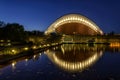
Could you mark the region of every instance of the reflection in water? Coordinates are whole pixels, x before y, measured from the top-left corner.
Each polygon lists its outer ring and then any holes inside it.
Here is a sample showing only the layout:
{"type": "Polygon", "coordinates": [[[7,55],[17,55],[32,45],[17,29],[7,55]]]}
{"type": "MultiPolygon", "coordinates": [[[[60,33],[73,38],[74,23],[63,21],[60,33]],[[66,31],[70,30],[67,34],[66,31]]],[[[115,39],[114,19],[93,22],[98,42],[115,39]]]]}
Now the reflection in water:
{"type": "Polygon", "coordinates": [[[111,80],[109,79],[119,80],[120,78],[120,47],[114,46],[105,45],[97,44],[99,45],[92,44],[86,45],[88,44],[64,44],[59,46],[53,47],[43,52],[40,50],[35,50],[27,53],[33,55],[24,56],[16,58],[13,57],[15,56],[8,55],[2,56],[4,57],[0,60],[4,59],[5,60],[9,58],[15,58],[13,59],[8,61],[8,60],[4,62],[0,62],[0,80],[27,80],[25,79],[32,80],[38,79],[41,80],[83,80],[111,80]],[[97,64],[95,64],[98,59],[102,56],[104,52],[104,57],[97,62],[97,64]],[[57,64],[55,65],[62,69],[60,69],[56,68],[54,64],[57,64]],[[52,62],[54,63],[53,65],[52,62]],[[73,73],[68,73],[71,72],[73,73]]]}
{"type": "Polygon", "coordinates": [[[50,60],[58,66],[65,70],[72,72],[81,71],[82,71],[94,64],[101,56],[102,54],[103,53],[101,48],[99,46],[99,48],[95,46],[90,47],[86,45],[74,44],[64,44],[58,47],[56,47],[52,49],[47,50],[45,54],[50,58],[50,60]]]}
{"type": "Polygon", "coordinates": [[[6,62],[4,62],[0,63],[0,69],[1,69],[7,66],[11,65],[13,72],[16,68],[17,63],[21,61],[25,61],[26,62],[25,65],[27,66],[29,60],[31,60],[31,59],[35,61],[39,59],[38,58],[42,55],[41,51],[40,53],[36,53],[38,54],[34,53],[36,54],[29,56],[31,55],[22,57],[6,62]]]}
{"type": "Polygon", "coordinates": [[[13,71],[16,67],[15,64],[16,66],[16,61],[13,61],[11,65],[12,65],[12,66],[13,71]]]}

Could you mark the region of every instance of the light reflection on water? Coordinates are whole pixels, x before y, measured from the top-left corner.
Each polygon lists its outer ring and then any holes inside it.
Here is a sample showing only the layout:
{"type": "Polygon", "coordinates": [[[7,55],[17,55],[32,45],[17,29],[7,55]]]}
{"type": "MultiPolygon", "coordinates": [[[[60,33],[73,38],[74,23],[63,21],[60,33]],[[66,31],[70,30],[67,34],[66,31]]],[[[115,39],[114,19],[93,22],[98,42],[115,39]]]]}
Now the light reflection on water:
{"type": "Polygon", "coordinates": [[[120,48],[112,48],[108,46],[102,45],[90,45],[72,44],[62,44],[64,45],[54,47],[43,52],[38,53],[30,56],[26,56],[21,58],[16,59],[0,65],[0,80],[27,80],[25,79],[32,80],[73,80],[80,80],[78,79],[87,80],[108,80],[112,79],[115,80],[119,80],[120,78],[120,48]]]}
{"type": "Polygon", "coordinates": [[[85,45],[80,45],[76,44],[72,45],[66,44],[64,44],[60,46],[60,49],[56,47],[52,49],[47,50],[45,54],[46,54],[53,63],[62,68],[65,70],[69,71],[70,72],[78,72],[83,70],[94,64],[102,55],[103,54],[102,49],[100,49],[93,47],[89,47],[85,45]]]}

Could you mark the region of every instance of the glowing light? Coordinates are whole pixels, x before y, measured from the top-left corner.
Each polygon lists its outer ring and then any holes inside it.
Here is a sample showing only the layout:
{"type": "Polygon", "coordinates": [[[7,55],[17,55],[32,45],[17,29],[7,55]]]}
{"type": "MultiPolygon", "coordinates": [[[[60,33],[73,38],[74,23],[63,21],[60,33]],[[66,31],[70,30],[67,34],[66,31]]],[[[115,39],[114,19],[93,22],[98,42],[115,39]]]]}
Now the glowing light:
{"type": "Polygon", "coordinates": [[[0,40],[0,42],[4,42],[4,40],[0,40]]]}
{"type": "Polygon", "coordinates": [[[65,69],[70,70],[76,71],[74,70],[78,71],[76,70],[82,70],[87,67],[94,63],[94,61],[95,63],[98,58],[98,55],[96,54],[86,60],[81,62],[73,63],[67,62],[59,59],[54,55],[53,54],[53,58],[57,64],[65,69]]]}
{"type": "Polygon", "coordinates": [[[38,46],[41,48],[41,45],[38,46]]]}
{"type": "Polygon", "coordinates": [[[50,46],[50,44],[47,44],[47,46],[50,46]]]}
{"type": "Polygon", "coordinates": [[[16,54],[18,52],[14,49],[12,49],[12,53],[16,54]]]}
{"type": "Polygon", "coordinates": [[[102,30],[100,30],[100,28],[93,22],[87,18],[81,15],[73,14],[69,14],[71,15],[67,15],[62,17],[57,20],[51,25],[50,24],[50,28],[49,26],[48,28],[45,32],[45,34],[49,34],[55,31],[55,28],[59,27],[59,26],[64,24],[67,23],[73,22],[74,24],[74,22],[83,24],[94,30],[96,32],[100,34],[103,34],[102,30]],[[54,30],[53,31],[53,29],[54,29],[54,30]]]}
{"type": "Polygon", "coordinates": [[[28,50],[30,48],[26,47],[25,46],[24,50],[28,50]]]}
{"type": "Polygon", "coordinates": [[[27,62],[28,60],[26,57],[25,61],[27,62]]]}
{"type": "Polygon", "coordinates": [[[12,69],[15,69],[16,61],[12,62],[11,66],[12,64],[12,69]]]}
{"type": "Polygon", "coordinates": [[[33,58],[34,60],[36,57],[36,55],[34,55],[33,58]]]}
{"type": "Polygon", "coordinates": [[[71,62],[61,59],[56,56],[57,55],[52,53],[55,53],[51,51],[47,51],[45,54],[50,58],[51,61],[52,59],[52,63],[53,62],[59,66],[60,67],[64,69],[64,70],[71,71],[81,71],[94,64],[101,56],[102,52],[99,53],[101,54],[93,53],[95,54],[90,57],[82,61],[78,62],[71,62]]]}
{"type": "Polygon", "coordinates": [[[38,54],[41,56],[41,53],[38,54]]]}
{"type": "Polygon", "coordinates": [[[34,49],[35,49],[38,47],[36,46],[31,47],[34,49]]]}
{"type": "Polygon", "coordinates": [[[120,47],[120,43],[116,42],[112,43],[110,43],[110,47],[120,47]]]}
{"type": "Polygon", "coordinates": [[[10,44],[12,43],[8,43],[8,46],[12,45],[10,44]]]}

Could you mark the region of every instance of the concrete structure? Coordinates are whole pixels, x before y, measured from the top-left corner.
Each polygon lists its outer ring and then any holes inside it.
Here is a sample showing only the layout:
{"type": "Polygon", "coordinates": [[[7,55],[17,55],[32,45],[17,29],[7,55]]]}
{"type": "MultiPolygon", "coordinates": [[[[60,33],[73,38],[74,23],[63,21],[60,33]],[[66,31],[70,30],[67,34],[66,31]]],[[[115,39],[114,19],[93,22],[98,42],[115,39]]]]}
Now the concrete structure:
{"type": "Polygon", "coordinates": [[[86,35],[96,35],[97,34],[102,35],[103,33],[101,29],[92,21],[86,17],[78,14],[67,14],[69,15],[64,15],[64,16],[58,19],[52,24],[51,24],[45,32],[46,35],[54,32],[61,34],[71,34],[69,35],[73,34],[86,35]]]}

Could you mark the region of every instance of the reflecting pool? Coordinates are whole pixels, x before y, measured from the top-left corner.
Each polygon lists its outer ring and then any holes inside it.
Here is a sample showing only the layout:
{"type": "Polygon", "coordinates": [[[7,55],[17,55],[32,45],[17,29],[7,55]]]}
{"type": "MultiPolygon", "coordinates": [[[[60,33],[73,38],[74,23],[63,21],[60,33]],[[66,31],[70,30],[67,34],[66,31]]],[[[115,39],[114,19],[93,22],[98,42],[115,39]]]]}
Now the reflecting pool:
{"type": "Polygon", "coordinates": [[[34,55],[21,57],[11,61],[4,63],[0,63],[0,80],[120,80],[120,47],[114,47],[98,44],[99,45],[77,44],[62,44],[62,45],[50,48],[42,52],[34,51],[35,52],[34,55]]]}

